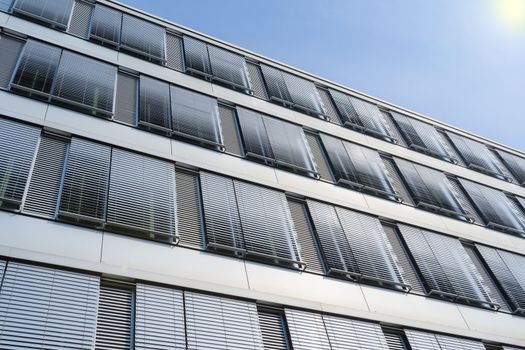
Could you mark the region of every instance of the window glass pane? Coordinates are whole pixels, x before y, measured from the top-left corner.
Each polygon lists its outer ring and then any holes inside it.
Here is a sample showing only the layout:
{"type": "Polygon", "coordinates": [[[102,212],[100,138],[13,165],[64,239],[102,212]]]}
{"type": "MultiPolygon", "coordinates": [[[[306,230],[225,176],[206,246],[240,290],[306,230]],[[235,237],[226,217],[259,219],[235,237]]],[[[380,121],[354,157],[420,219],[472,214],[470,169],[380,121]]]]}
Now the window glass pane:
{"type": "Polygon", "coordinates": [[[53,96],[60,101],[69,101],[80,107],[89,109],[96,113],[108,115],[113,114],[113,104],[117,70],[115,66],[103,63],[93,59],[66,51],[64,51],[62,56],[56,77],[53,92],[53,96]]]}
{"type": "Polygon", "coordinates": [[[121,47],[126,49],[134,53],[145,56],[146,58],[163,62],[165,61],[165,28],[124,13],[122,22],[121,43],[121,47]]]}
{"type": "Polygon", "coordinates": [[[46,94],[50,93],[51,88],[59,62],[62,50],[56,47],[29,40],[24,47],[11,85],[21,90],[46,94]]]}
{"type": "Polygon", "coordinates": [[[237,107],[237,111],[242,138],[244,151],[246,156],[259,156],[270,160],[275,158],[263,120],[262,114],[250,110],[239,107],[237,107]]]}
{"type": "Polygon", "coordinates": [[[184,36],[183,39],[186,69],[191,71],[195,71],[200,72],[207,75],[211,75],[211,66],[207,46],[205,42],[186,36],[184,36]]]}
{"type": "Polygon", "coordinates": [[[506,152],[504,151],[498,150],[496,151],[512,174],[516,179],[521,186],[525,185],[525,159],[515,155],[506,152]]]}
{"type": "Polygon", "coordinates": [[[73,3],[73,0],[16,0],[16,1],[13,7],[13,12],[32,17],[45,21],[57,26],[65,29],[68,23],[73,3]]]}
{"type": "Polygon", "coordinates": [[[90,36],[91,38],[114,45],[118,45],[120,42],[120,38],[122,17],[122,13],[120,11],[98,4],[97,4],[92,14],[90,36]]]}
{"type": "Polygon", "coordinates": [[[139,123],[143,125],[153,127],[165,131],[170,131],[170,89],[169,84],[161,81],[144,76],[140,76],[140,112],[139,123]]]}
{"type": "Polygon", "coordinates": [[[213,77],[225,82],[231,83],[235,86],[249,88],[244,57],[218,47],[212,45],[208,45],[208,49],[213,77]]]}
{"type": "Polygon", "coordinates": [[[218,110],[217,99],[175,86],[171,86],[171,96],[172,128],[174,132],[195,138],[197,140],[216,145],[222,144],[218,115],[218,110]]]}

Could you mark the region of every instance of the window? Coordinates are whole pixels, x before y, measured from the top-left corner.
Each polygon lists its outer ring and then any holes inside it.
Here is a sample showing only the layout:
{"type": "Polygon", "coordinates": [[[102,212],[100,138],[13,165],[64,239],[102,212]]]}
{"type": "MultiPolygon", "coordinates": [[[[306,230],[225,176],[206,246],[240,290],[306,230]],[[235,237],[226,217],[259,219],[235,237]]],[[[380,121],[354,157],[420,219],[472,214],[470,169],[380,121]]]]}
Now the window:
{"type": "Polygon", "coordinates": [[[501,191],[463,179],[458,179],[465,190],[471,201],[488,227],[505,232],[521,235],[525,235],[525,228],[522,223],[513,211],[509,198],[501,191]]]}
{"type": "Polygon", "coordinates": [[[405,333],[412,349],[415,350],[434,350],[432,349],[449,350],[465,349],[472,350],[486,350],[482,342],[445,335],[425,332],[408,329],[405,329],[405,333]]]}
{"type": "Polygon", "coordinates": [[[180,244],[184,246],[189,246],[199,248],[203,248],[203,225],[199,181],[198,173],[179,168],[176,168],[176,176],[177,216],[178,229],[180,237],[180,244]]]}
{"type": "Polygon", "coordinates": [[[90,24],[92,15],[95,5],[91,3],[86,2],[82,0],[75,0],[74,5],[68,27],[67,32],[71,34],[85,39],[89,38],[90,24]]]}
{"type": "Polygon", "coordinates": [[[127,14],[123,14],[122,25],[120,48],[152,61],[160,63],[165,63],[165,28],[164,28],[152,23],[127,14]]]}
{"type": "Polygon", "coordinates": [[[308,206],[315,229],[317,233],[329,273],[353,280],[366,282],[382,286],[391,287],[406,291],[410,289],[409,285],[405,284],[404,279],[397,265],[396,260],[381,224],[377,218],[330,205],[308,200],[308,206]]]}
{"type": "Polygon", "coordinates": [[[23,195],[25,190],[34,156],[39,139],[41,129],[6,119],[0,118],[0,207],[14,210],[18,210],[22,202],[23,195]]]}
{"type": "Polygon", "coordinates": [[[266,65],[261,65],[262,72],[266,85],[267,90],[270,100],[283,104],[288,107],[296,108],[304,112],[318,116],[326,119],[323,108],[314,83],[310,81],[280,70],[266,65]]]}
{"type": "Polygon", "coordinates": [[[258,159],[270,165],[287,168],[292,171],[294,171],[312,176],[317,176],[311,156],[311,153],[307,147],[306,138],[303,131],[299,126],[262,115],[259,113],[238,107],[237,111],[245,156],[258,159]]]}
{"type": "Polygon", "coordinates": [[[33,18],[39,21],[44,22],[54,27],[61,29],[66,29],[73,4],[73,0],[16,0],[12,9],[13,13],[33,18]]]}
{"type": "Polygon", "coordinates": [[[277,308],[258,306],[258,316],[264,347],[264,349],[273,350],[292,350],[291,346],[289,342],[289,338],[287,332],[287,327],[285,317],[283,310],[277,308]]]}
{"type": "Polygon", "coordinates": [[[133,126],[137,126],[138,104],[138,77],[119,71],[117,79],[117,85],[115,103],[115,108],[114,121],[121,122],[133,126]]]}
{"type": "Polygon", "coordinates": [[[321,139],[327,154],[328,158],[330,164],[337,182],[353,189],[371,193],[400,201],[400,199],[395,192],[388,178],[385,167],[377,151],[362,146],[337,139],[328,135],[322,134],[321,139]]]}
{"type": "Polygon", "coordinates": [[[480,274],[476,269],[472,260],[458,239],[438,234],[411,226],[400,224],[398,226],[402,236],[424,280],[428,295],[435,296],[448,300],[461,302],[478,306],[495,309],[500,308],[492,300],[480,274]]]}
{"type": "Polygon", "coordinates": [[[109,7],[98,4],[96,4],[92,16],[91,21],[90,38],[101,43],[117,47],[120,43],[120,39],[122,22],[122,13],[119,11],[109,7]]]}
{"type": "Polygon", "coordinates": [[[446,177],[442,172],[401,159],[395,157],[394,161],[400,172],[410,194],[413,199],[416,206],[421,208],[470,221],[471,217],[467,216],[454,195],[451,190],[451,186],[446,177]]]}
{"type": "Polygon", "coordinates": [[[496,150],[496,152],[502,160],[505,165],[509,170],[517,181],[520,186],[525,186],[525,159],[510,153],[500,150],[496,150]]]}
{"type": "Polygon", "coordinates": [[[373,136],[385,139],[392,142],[396,141],[390,134],[383,119],[384,118],[378,107],[374,104],[334,90],[329,89],[330,93],[342,120],[345,125],[358,131],[369,134],[373,136]]]}
{"type": "Polygon", "coordinates": [[[170,89],[169,84],[161,81],[144,76],[140,76],[140,106],[139,125],[141,125],[152,129],[169,133],[171,129],[170,100],[170,89]]]}
{"type": "Polygon", "coordinates": [[[207,245],[209,249],[232,252],[238,255],[245,256],[290,266],[295,268],[304,269],[305,265],[300,258],[296,241],[296,233],[284,193],[205,172],[201,172],[200,176],[206,229],[207,245]]]}
{"type": "Polygon", "coordinates": [[[0,48],[2,64],[0,67],[0,88],[8,88],[11,81],[12,76],[22,49],[24,45],[23,41],[10,36],[2,35],[0,38],[0,48]]]}

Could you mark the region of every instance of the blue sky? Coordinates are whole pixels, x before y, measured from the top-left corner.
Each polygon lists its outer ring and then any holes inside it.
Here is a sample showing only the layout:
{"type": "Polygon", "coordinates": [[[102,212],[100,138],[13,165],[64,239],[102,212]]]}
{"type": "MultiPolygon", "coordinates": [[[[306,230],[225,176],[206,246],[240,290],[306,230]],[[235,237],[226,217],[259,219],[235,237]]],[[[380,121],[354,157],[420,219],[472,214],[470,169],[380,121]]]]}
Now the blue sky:
{"type": "Polygon", "coordinates": [[[499,142],[525,151],[525,0],[442,0],[436,1],[402,0],[195,0],[188,1],[158,0],[120,0],[129,5],[328,79],[499,142]]]}

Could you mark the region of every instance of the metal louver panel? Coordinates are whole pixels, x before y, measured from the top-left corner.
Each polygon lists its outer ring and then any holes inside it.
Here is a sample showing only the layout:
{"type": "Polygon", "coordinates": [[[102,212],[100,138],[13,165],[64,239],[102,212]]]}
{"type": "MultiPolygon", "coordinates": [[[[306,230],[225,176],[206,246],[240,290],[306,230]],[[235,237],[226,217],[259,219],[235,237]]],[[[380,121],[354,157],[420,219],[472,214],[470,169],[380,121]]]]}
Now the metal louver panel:
{"type": "Polygon", "coordinates": [[[0,36],[0,57],[2,64],[0,67],[0,88],[8,88],[16,65],[21,51],[24,45],[24,42],[20,40],[4,35],[0,36]]]}
{"type": "Polygon", "coordinates": [[[174,135],[186,137],[196,141],[216,146],[223,147],[219,120],[218,116],[219,112],[216,99],[205,95],[171,85],[170,89],[171,93],[171,115],[172,121],[171,125],[174,135]]]}
{"type": "Polygon", "coordinates": [[[525,185],[525,159],[520,157],[501,150],[496,150],[496,152],[500,157],[505,165],[509,170],[520,185],[525,185]]]}
{"type": "Polygon", "coordinates": [[[11,88],[15,88],[19,90],[40,95],[46,96],[50,93],[52,85],[59,62],[62,50],[53,46],[40,43],[32,40],[28,40],[25,45],[20,58],[11,84],[11,88]]]}
{"type": "Polygon", "coordinates": [[[264,123],[263,116],[259,113],[239,107],[237,107],[237,112],[243,144],[243,149],[246,156],[271,161],[275,158],[267,131],[264,123]]]}
{"type": "Polygon", "coordinates": [[[246,63],[249,78],[250,80],[250,86],[252,87],[254,96],[262,99],[267,100],[268,98],[264,84],[261,70],[259,65],[251,62],[246,63]]]}
{"type": "Polygon", "coordinates": [[[241,143],[240,136],[238,128],[238,124],[235,109],[224,105],[219,105],[219,115],[220,121],[225,152],[234,154],[238,156],[242,156],[241,143]]]}
{"type": "Polygon", "coordinates": [[[170,100],[170,87],[168,83],[144,76],[140,75],[140,107],[139,124],[166,132],[171,132],[171,116],[170,109],[171,105],[170,100]]]}
{"type": "Polygon", "coordinates": [[[486,350],[482,342],[456,337],[413,330],[405,329],[405,333],[413,350],[486,350]]]}
{"type": "Polygon", "coordinates": [[[58,201],[63,177],[64,167],[64,163],[68,148],[68,143],[66,139],[56,137],[48,135],[42,135],[36,158],[31,175],[25,200],[23,206],[23,211],[29,213],[45,217],[52,218],[56,215],[58,201]]]}
{"type": "Polygon", "coordinates": [[[96,334],[95,350],[127,350],[131,349],[132,341],[131,330],[132,330],[134,301],[133,294],[133,285],[128,285],[102,281],[100,289],[96,334]]]}
{"type": "Polygon", "coordinates": [[[71,18],[67,32],[76,36],[83,38],[88,38],[91,22],[92,13],[94,8],[93,4],[91,4],[82,0],[75,0],[71,18]]]}
{"type": "Polygon", "coordinates": [[[8,262],[0,292],[0,349],[90,349],[94,346],[99,288],[99,278],[95,276],[14,262],[8,262]]]}
{"type": "Polygon", "coordinates": [[[472,202],[480,214],[487,225],[491,228],[502,231],[521,235],[525,234],[525,229],[514,213],[508,199],[504,193],[498,190],[463,179],[458,180],[466,191],[472,202]]]}
{"type": "Polygon", "coordinates": [[[477,223],[483,224],[483,221],[472,204],[461,185],[458,179],[454,177],[447,177],[448,183],[449,181],[451,191],[454,197],[457,199],[460,206],[468,217],[472,219],[477,223]]]}
{"type": "Polygon", "coordinates": [[[108,204],[107,221],[114,229],[124,233],[136,233],[143,234],[150,238],[172,242],[176,237],[176,222],[175,215],[176,211],[175,182],[175,169],[173,163],[119,149],[113,149],[108,204]]]}
{"type": "Polygon", "coordinates": [[[3,260],[0,260],[0,279],[2,279],[3,280],[5,269],[7,262],[3,260]]]}
{"type": "Polygon", "coordinates": [[[244,57],[235,53],[229,51],[212,45],[207,45],[213,78],[213,79],[226,84],[230,84],[234,87],[237,87],[245,89],[250,89],[247,74],[247,70],[244,57]]]}
{"type": "Polygon", "coordinates": [[[257,313],[257,309],[255,303],[221,297],[201,294],[190,292],[184,292],[186,319],[187,349],[192,350],[212,349],[221,350],[264,350],[263,341],[257,313]]]}
{"type": "Polygon", "coordinates": [[[136,350],[186,350],[185,322],[183,292],[175,289],[142,284],[137,284],[136,288],[135,303],[135,320],[134,345],[136,350]]]}
{"type": "Polygon", "coordinates": [[[332,350],[321,314],[297,310],[291,309],[285,309],[286,320],[288,325],[292,345],[294,350],[332,350]]]}
{"type": "Polygon", "coordinates": [[[176,169],[177,203],[177,215],[178,231],[180,238],[180,244],[199,248],[203,248],[202,229],[202,217],[200,203],[199,176],[195,173],[191,173],[180,169],[176,169]]]}
{"type": "Polygon", "coordinates": [[[40,134],[40,129],[27,125],[6,119],[0,118],[0,207],[4,208],[19,209],[26,186],[33,161],[40,134]]]}
{"type": "Polygon", "coordinates": [[[286,332],[286,326],[284,314],[281,310],[275,310],[271,308],[258,307],[258,313],[259,323],[262,335],[265,350],[291,350],[286,332]]]}
{"type": "Polygon", "coordinates": [[[213,248],[231,250],[235,252],[245,252],[245,246],[242,234],[242,229],[233,182],[231,179],[205,172],[201,172],[200,177],[207,242],[208,247],[213,248]]]}
{"type": "Polygon", "coordinates": [[[414,203],[402,179],[393,159],[389,157],[380,156],[384,165],[387,177],[395,192],[402,201],[407,204],[414,205],[414,203]]]}
{"type": "Polygon", "coordinates": [[[333,182],[332,174],[329,166],[328,161],[322,146],[319,135],[309,132],[305,132],[306,139],[309,147],[311,151],[315,166],[322,180],[333,182]]]}
{"type": "Polygon", "coordinates": [[[121,36],[120,38],[121,42],[120,48],[142,56],[150,60],[162,63],[165,63],[165,36],[166,32],[165,28],[152,23],[127,14],[123,14],[121,36]]]}
{"type": "Polygon", "coordinates": [[[103,44],[107,44],[115,47],[119,45],[121,32],[122,20],[122,12],[118,10],[98,4],[96,4],[92,15],[90,31],[90,38],[99,41],[103,44]]]}
{"type": "Polygon", "coordinates": [[[384,110],[380,109],[382,115],[382,119],[381,120],[385,126],[385,130],[386,128],[388,135],[389,135],[393,138],[387,140],[407,148],[407,144],[401,134],[399,130],[396,126],[389,111],[384,110]]]}
{"type": "Polygon", "coordinates": [[[392,330],[388,328],[383,327],[383,333],[386,341],[388,345],[387,349],[392,350],[409,350],[407,346],[408,346],[403,336],[403,331],[401,330],[392,330]]]}
{"type": "Polygon", "coordinates": [[[288,199],[288,205],[293,221],[295,229],[297,233],[297,241],[301,258],[305,262],[307,267],[306,270],[312,272],[323,274],[324,270],[321,259],[314,232],[309,219],[305,203],[290,199],[288,199]]]}
{"type": "Polygon", "coordinates": [[[340,125],[342,124],[341,120],[340,119],[335,106],[330,95],[330,94],[326,88],[316,87],[317,91],[325,110],[327,115],[329,118],[330,122],[340,125]]]}
{"type": "Polygon", "coordinates": [[[117,67],[84,56],[65,51],[62,55],[55,79],[52,98],[61,102],[71,103],[76,107],[85,109],[94,114],[98,114],[109,116],[113,115],[113,103],[117,71],[117,67]],[[82,67],[81,71],[77,67],[82,67]]]}
{"type": "Polygon", "coordinates": [[[491,272],[493,277],[498,281],[513,311],[519,313],[525,313],[525,276],[522,274],[525,269],[525,258],[515,254],[498,250],[494,248],[476,244],[476,247],[491,272]]]}
{"type": "Polygon", "coordinates": [[[185,63],[186,71],[198,73],[202,74],[206,76],[211,76],[212,73],[210,60],[207,46],[205,42],[187,36],[183,36],[184,49],[185,59],[185,63]]]}
{"type": "Polygon", "coordinates": [[[78,138],[73,138],[71,142],[65,173],[59,209],[59,215],[73,220],[84,221],[100,224],[104,222],[107,197],[111,156],[111,147],[78,138]]]}
{"type": "Polygon", "coordinates": [[[298,252],[296,232],[293,223],[290,211],[288,207],[286,198],[284,193],[282,192],[251,184],[234,180],[234,186],[242,228],[245,246],[248,255],[252,255],[266,259],[277,260],[280,262],[289,263],[298,268],[304,269],[305,267],[298,252]]]}
{"type": "Polygon", "coordinates": [[[113,120],[134,126],[137,124],[138,96],[138,78],[134,76],[125,73],[119,72],[117,76],[117,88],[115,102],[115,111],[113,120]]]}
{"type": "Polygon", "coordinates": [[[434,334],[432,333],[423,332],[409,329],[405,329],[405,333],[410,345],[413,350],[442,350],[434,334]]]}
{"type": "Polygon", "coordinates": [[[446,132],[446,135],[460,154],[467,166],[475,170],[497,177],[502,178],[504,177],[501,171],[492,160],[493,156],[488,148],[484,144],[450,132],[446,132]]]}
{"type": "Polygon", "coordinates": [[[52,26],[55,26],[61,29],[65,29],[67,26],[73,4],[73,0],[41,0],[37,1],[31,0],[16,0],[12,8],[13,13],[33,18],[39,21],[45,22],[52,26]]]}
{"type": "Polygon", "coordinates": [[[332,350],[346,350],[350,349],[363,350],[371,349],[378,350],[390,350],[381,328],[378,324],[349,319],[341,317],[322,315],[332,350]]]}
{"type": "Polygon", "coordinates": [[[183,41],[181,36],[168,32],[166,35],[166,51],[167,67],[180,71],[184,71],[183,50],[183,41]]]}
{"type": "Polygon", "coordinates": [[[486,350],[482,342],[461,338],[446,335],[436,334],[436,339],[437,339],[442,350],[486,350]]]}

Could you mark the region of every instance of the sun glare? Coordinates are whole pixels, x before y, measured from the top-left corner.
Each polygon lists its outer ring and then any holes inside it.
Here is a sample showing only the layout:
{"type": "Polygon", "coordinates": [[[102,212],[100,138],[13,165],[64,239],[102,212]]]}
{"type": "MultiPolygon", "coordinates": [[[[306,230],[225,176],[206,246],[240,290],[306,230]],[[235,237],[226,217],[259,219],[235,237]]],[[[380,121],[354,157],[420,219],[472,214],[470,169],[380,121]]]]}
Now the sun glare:
{"type": "Polygon", "coordinates": [[[505,23],[507,25],[513,29],[518,30],[525,33],[525,0],[492,0],[497,14],[505,23]]]}

